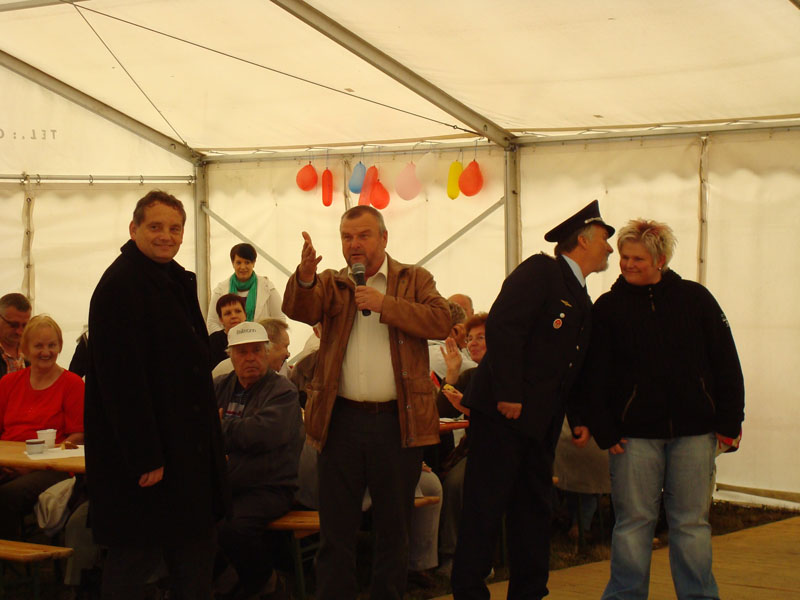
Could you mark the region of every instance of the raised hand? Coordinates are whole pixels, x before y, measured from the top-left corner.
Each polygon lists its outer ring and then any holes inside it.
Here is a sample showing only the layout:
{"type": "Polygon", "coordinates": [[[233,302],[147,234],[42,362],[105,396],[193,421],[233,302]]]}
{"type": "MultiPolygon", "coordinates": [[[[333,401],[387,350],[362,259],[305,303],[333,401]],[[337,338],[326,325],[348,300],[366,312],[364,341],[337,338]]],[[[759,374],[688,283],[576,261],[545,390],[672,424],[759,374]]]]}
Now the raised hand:
{"type": "Polygon", "coordinates": [[[312,243],[310,236],[307,232],[303,231],[302,235],[304,242],[301,254],[301,260],[298,269],[298,276],[301,281],[308,283],[313,282],[316,274],[317,267],[323,256],[317,256],[316,251],[312,243]]]}
{"type": "Polygon", "coordinates": [[[458,377],[462,363],[462,356],[459,350],[456,342],[453,337],[448,337],[445,341],[445,346],[440,346],[440,350],[444,359],[447,370],[446,379],[448,383],[455,383],[458,377]]]}

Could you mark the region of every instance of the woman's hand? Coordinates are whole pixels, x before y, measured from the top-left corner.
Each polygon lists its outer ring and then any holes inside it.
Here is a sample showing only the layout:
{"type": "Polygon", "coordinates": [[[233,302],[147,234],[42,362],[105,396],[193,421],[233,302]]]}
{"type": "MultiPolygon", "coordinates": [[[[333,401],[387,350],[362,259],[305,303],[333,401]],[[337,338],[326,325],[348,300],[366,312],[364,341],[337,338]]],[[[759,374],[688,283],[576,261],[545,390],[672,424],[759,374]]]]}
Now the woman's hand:
{"type": "Polygon", "coordinates": [[[623,438],[620,442],[616,444],[609,449],[610,454],[615,455],[623,454],[625,451],[623,446],[627,443],[627,439],[623,438]]]}
{"type": "Polygon", "coordinates": [[[447,369],[445,380],[448,383],[453,384],[457,382],[462,362],[462,357],[454,337],[448,337],[445,341],[445,346],[440,346],[440,350],[444,359],[447,369]]]}
{"type": "Polygon", "coordinates": [[[460,412],[468,416],[470,412],[469,408],[465,407],[460,403],[463,398],[463,394],[459,391],[454,388],[450,389],[443,387],[442,390],[443,395],[444,395],[454,408],[455,408],[460,412]]]}

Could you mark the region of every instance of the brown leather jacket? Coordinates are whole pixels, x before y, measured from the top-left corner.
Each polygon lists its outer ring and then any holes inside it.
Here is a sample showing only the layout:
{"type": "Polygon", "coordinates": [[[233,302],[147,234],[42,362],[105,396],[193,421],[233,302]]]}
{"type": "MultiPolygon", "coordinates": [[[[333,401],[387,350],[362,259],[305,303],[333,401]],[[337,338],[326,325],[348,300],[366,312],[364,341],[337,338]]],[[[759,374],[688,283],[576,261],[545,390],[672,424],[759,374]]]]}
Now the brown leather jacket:
{"type": "MultiPolygon", "coordinates": [[[[389,325],[390,350],[396,385],[402,447],[424,446],[438,443],[438,415],[435,399],[435,391],[430,377],[427,339],[444,339],[450,332],[450,315],[447,301],[438,294],[432,275],[423,268],[399,263],[387,255],[388,267],[387,291],[381,309],[380,322],[389,325]]],[[[339,384],[342,362],[355,316],[354,283],[349,279],[346,268],[339,271],[329,270],[317,274],[313,287],[304,288],[298,284],[296,271],[290,278],[285,291],[282,309],[289,318],[310,324],[322,323],[320,347],[313,379],[306,389],[308,395],[305,408],[305,425],[309,442],[319,450],[324,446],[339,384]]]]}

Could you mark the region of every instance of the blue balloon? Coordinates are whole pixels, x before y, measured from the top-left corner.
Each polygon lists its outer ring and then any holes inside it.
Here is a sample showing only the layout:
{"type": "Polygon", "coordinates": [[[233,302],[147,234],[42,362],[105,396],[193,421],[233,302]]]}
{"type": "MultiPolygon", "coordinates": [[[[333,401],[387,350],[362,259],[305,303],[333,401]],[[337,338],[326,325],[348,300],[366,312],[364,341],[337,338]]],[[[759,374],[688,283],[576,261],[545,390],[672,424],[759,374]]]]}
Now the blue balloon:
{"type": "Polygon", "coordinates": [[[366,166],[360,161],[354,166],[352,174],[349,180],[348,186],[351,192],[355,194],[360,193],[366,173],[366,166]]]}

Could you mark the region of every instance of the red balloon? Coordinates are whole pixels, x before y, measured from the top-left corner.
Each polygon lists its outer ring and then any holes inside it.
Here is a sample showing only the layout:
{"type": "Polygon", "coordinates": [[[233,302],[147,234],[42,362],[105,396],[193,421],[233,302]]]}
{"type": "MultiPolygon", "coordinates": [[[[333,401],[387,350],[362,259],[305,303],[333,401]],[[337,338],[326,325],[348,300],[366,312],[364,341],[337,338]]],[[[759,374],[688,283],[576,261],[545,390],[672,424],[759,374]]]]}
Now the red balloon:
{"type": "Polygon", "coordinates": [[[322,178],[322,201],[324,206],[330,206],[332,203],[333,187],[333,183],[332,172],[327,168],[323,171],[322,178]]]}
{"type": "Polygon", "coordinates": [[[474,159],[461,174],[458,181],[459,189],[467,196],[473,196],[479,192],[483,186],[483,177],[478,164],[474,159]]]}
{"type": "Polygon", "coordinates": [[[390,198],[388,192],[381,182],[378,179],[373,185],[370,197],[371,204],[377,209],[384,209],[389,203],[390,198]]]}
{"type": "Polygon", "coordinates": [[[312,164],[310,162],[299,170],[296,177],[296,182],[299,188],[304,191],[309,191],[315,188],[318,178],[317,173],[312,164]]]}
{"type": "Polygon", "coordinates": [[[373,165],[367,169],[362,186],[359,201],[359,205],[369,205],[373,186],[377,180],[378,176],[378,169],[373,165]]]}

